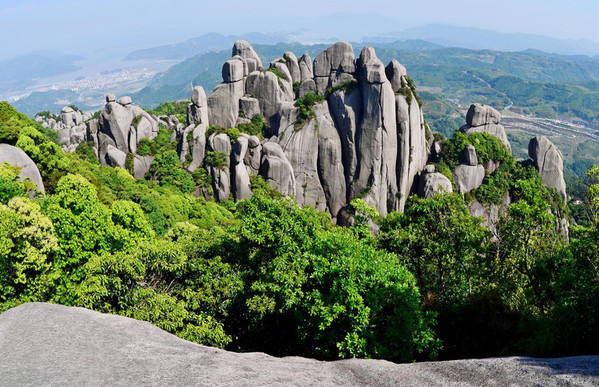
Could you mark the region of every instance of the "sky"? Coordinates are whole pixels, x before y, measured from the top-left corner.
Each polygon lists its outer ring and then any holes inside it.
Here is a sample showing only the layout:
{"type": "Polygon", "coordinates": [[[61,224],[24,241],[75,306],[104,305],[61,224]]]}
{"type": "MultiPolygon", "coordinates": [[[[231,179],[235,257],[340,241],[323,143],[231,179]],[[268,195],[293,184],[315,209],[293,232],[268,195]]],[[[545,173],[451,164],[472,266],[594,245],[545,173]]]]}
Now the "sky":
{"type": "Polygon", "coordinates": [[[503,32],[524,32],[560,38],[599,40],[599,0],[413,0],[409,1],[399,0],[384,1],[372,0],[308,0],[289,2],[257,0],[204,0],[200,1],[184,0],[0,0],[0,33],[3,38],[0,60],[40,49],[58,50],[70,54],[100,53],[105,50],[128,52],[137,49],[178,42],[210,32],[229,34],[241,34],[249,32],[302,32],[307,36],[357,41],[364,36],[373,36],[417,26],[435,23],[482,28],[503,32]]]}

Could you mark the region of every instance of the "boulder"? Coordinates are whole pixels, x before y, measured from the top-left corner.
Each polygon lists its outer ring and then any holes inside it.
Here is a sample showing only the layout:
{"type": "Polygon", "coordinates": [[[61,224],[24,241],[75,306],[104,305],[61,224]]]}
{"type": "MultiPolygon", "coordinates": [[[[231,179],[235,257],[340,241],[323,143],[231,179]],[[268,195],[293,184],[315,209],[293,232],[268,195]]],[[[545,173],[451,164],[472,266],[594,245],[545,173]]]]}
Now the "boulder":
{"type": "Polygon", "coordinates": [[[453,191],[451,181],[447,177],[440,173],[436,172],[429,172],[427,173],[423,173],[420,178],[418,190],[418,195],[421,197],[426,199],[431,198],[440,193],[452,193],[453,191]]]}
{"type": "Polygon", "coordinates": [[[313,63],[311,57],[306,52],[298,61],[298,63],[300,71],[300,81],[303,82],[307,80],[313,80],[314,75],[313,72],[313,63]]]}
{"type": "Polygon", "coordinates": [[[472,145],[467,145],[464,149],[461,155],[461,162],[466,165],[469,166],[474,166],[478,165],[478,160],[476,152],[476,148],[472,145]]]}
{"type": "Polygon", "coordinates": [[[244,81],[236,81],[238,82],[226,83],[222,83],[216,86],[207,98],[208,112],[208,116],[209,122],[220,127],[228,128],[233,127],[236,125],[239,112],[239,100],[244,96],[245,92],[244,81]]]}
{"type": "Polygon", "coordinates": [[[20,173],[20,181],[23,181],[28,178],[31,181],[37,185],[37,190],[40,192],[45,192],[44,185],[38,168],[31,158],[21,149],[8,144],[0,143],[0,164],[6,162],[17,167],[21,168],[20,173]]]}
{"type": "Polygon", "coordinates": [[[475,127],[490,124],[499,124],[501,120],[501,116],[499,112],[490,106],[477,103],[471,105],[467,113],[466,119],[467,125],[475,127]]]}
{"type": "Polygon", "coordinates": [[[238,55],[246,59],[247,64],[248,68],[248,72],[251,73],[258,70],[262,70],[262,64],[261,60],[251,45],[251,44],[244,40],[237,40],[234,44],[232,51],[232,57],[238,55]]]}
{"type": "Polygon", "coordinates": [[[281,106],[278,137],[281,147],[293,170],[296,186],[296,195],[295,200],[301,205],[309,205],[319,210],[323,211],[327,210],[326,203],[326,196],[319,177],[319,133],[317,127],[317,121],[314,119],[307,120],[302,127],[296,127],[297,117],[298,113],[297,108],[292,103],[288,103],[281,106]]]}
{"type": "Polygon", "coordinates": [[[265,119],[267,123],[270,123],[272,118],[279,112],[279,104],[282,102],[294,102],[294,97],[292,85],[287,81],[278,77],[272,72],[267,71],[263,72],[254,72],[249,75],[246,81],[246,93],[251,95],[258,99],[260,106],[260,112],[265,119]]]}
{"type": "Polygon", "coordinates": [[[566,203],[567,201],[566,185],[563,174],[563,156],[556,146],[544,136],[539,135],[531,139],[529,143],[528,150],[529,155],[542,178],[545,185],[549,188],[554,188],[561,196],[566,203]]]}
{"type": "Polygon", "coordinates": [[[405,78],[407,74],[406,68],[397,61],[398,60],[393,59],[385,69],[385,73],[388,80],[390,81],[393,91],[397,93],[401,88],[407,86],[407,82],[406,82],[405,78]]]}
{"type": "Polygon", "coordinates": [[[462,194],[465,194],[481,186],[485,177],[485,168],[481,165],[467,165],[461,164],[456,167],[453,172],[453,175],[456,188],[456,191],[462,194]]]}
{"type": "Polygon", "coordinates": [[[84,123],[83,115],[80,111],[76,111],[68,106],[62,108],[61,115],[61,122],[65,125],[69,127],[76,126],[80,125],[84,123]]]}
{"type": "Polygon", "coordinates": [[[328,105],[325,101],[324,103],[315,105],[314,109],[318,128],[318,174],[325,196],[327,209],[333,218],[337,216],[337,214],[346,203],[346,182],[342,157],[342,146],[339,134],[335,126],[329,111],[328,105]]]}
{"type": "Polygon", "coordinates": [[[341,41],[335,43],[317,56],[314,60],[313,69],[318,94],[324,94],[328,87],[332,87],[348,79],[352,78],[356,71],[354,51],[352,46],[346,42],[341,41]]]}
{"type": "Polygon", "coordinates": [[[222,78],[225,83],[230,83],[240,81],[244,78],[244,61],[234,58],[231,59],[226,61],[222,68],[222,78]]]}
{"type": "Polygon", "coordinates": [[[266,141],[262,146],[260,171],[260,175],[275,189],[284,196],[296,196],[296,183],[293,168],[285,155],[280,145],[273,141],[266,141]]]}
{"type": "Polygon", "coordinates": [[[260,103],[258,99],[249,96],[245,96],[240,99],[239,103],[240,107],[240,117],[242,113],[246,118],[251,119],[257,114],[261,114],[260,103]]]}
{"type": "Polygon", "coordinates": [[[149,155],[147,156],[140,156],[136,155],[133,160],[134,164],[134,172],[133,174],[136,179],[143,179],[146,174],[149,170],[152,163],[155,157],[149,155]]]}
{"type": "Polygon", "coordinates": [[[116,167],[125,168],[127,154],[119,149],[112,145],[108,145],[106,150],[106,154],[105,156],[107,164],[111,166],[116,167]]]}
{"type": "Polygon", "coordinates": [[[208,104],[206,94],[202,86],[197,86],[193,88],[192,97],[192,102],[188,105],[187,112],[187,125],[196,124],[203,124],[208,125],[208,104]]]}
{"type": "MultiPolygon", "coordinates": [[[[356,174],[358,161],[357,142],[357,133],[360,122],[362,118],[362,96],[360,88],[356,88],[346,94],[345,90],[338,90],[329,95],[328,100],[328,104],[331,115],[335,121],[335,125],[339,133],[342,149],[342,158],[346,182],[346,187],[349,189],[356,174]]],[[[352,201],[348,195],[347,202],[352,201]]]]}
{"type": "Polygon", "coordinates": [[[298,82],[302,81],[301,73],[297,57],[295,55],[293,52],[285,52],[283,56],[286,65],[289,70],[291,77],[292,83],[298,82]]]}
{"type": "Polygon", "coordinates": [[[249,142],[248,138],[244,136],[240,136],[233,147],[231,160],[232,166],[232,192],[235,199],[240,200],[251,197],[252,193],[250,186],[250,181],[248,171],[244,163],[245,158],[247,154],[249,146],[249,142]]]}
{"type": "Polygon", "coordinates": [[[501,116],[499,112],[493,108],[489,106],[476,103],[470,106],[467,115],[467,124],[459,129],[463,132],[468,135],[475,133],[480,133],[485,132],[497,138],[503,142],[507,149],[511,152],[511,147],[506,135],[505,128],[500,124],[501,116]]]}
{"type": "Polygon", "coordinates": [[[301,98],[305,97],[308,93],[316,93],[317,91],[316,84],[314,80],[312,79],[307,79],[301,83],[298,89],[296,94],[297,98],[301,98]]]}
{"type": "Polygon", "coordinates": [[[248,136],[248,150],[245,156],[244,161],[249,174],[254,175],[258,175],[260,170],[261,157],[262,145],[258,137],[254,136],[248,136]]]}
{"type": "Polygon", "coordinates": [[[126,96],[119,98],[117,102],[118,103],[123,106],[126,106],[131,104],[132,102],[132,100],[130,96],[126,96]]]}
{"type": "Polygon", "coordinates": [[[210,137],[208,141],[211,150],[222,154],[226,155],[226,165],[222,166],[208,165],[208,171],[212,177],[212,183],[216,201],[219,201],[229,199],[231,185],[230,172],[230,166],[231,142],[227,134],[223,133],[218,134],[214,133],[210,137]]]}

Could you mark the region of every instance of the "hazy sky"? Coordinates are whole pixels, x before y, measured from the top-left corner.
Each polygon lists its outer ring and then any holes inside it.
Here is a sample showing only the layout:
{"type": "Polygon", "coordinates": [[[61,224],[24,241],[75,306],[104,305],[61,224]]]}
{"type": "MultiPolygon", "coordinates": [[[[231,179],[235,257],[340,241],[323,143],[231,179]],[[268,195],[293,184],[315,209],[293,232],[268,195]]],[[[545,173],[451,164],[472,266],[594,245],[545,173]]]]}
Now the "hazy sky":
{"type": "Polygon", "coordinates": [[[505,32],[527,32],[561,38],[599,40],[599,1],[595,0],[401,0],[380,1],[374,0],[307,0],[290,2],[257,0],[206,0],[202,1],[182,0],[160,1],[152,0],[0,0],[0,31],[2,42],[0,58],[11,57],[25,52],[47,48],[60,49],[66,53],[88,53],[94,50],[107,49],[124,51],[180,41],[209,32],[240,34],[253,31],[266,32],[289,32],[307,29],[322,37],[333,37],[345,40],[358,40],[362,37],[433,23],[437,23],[484,28],[505,32]]]}

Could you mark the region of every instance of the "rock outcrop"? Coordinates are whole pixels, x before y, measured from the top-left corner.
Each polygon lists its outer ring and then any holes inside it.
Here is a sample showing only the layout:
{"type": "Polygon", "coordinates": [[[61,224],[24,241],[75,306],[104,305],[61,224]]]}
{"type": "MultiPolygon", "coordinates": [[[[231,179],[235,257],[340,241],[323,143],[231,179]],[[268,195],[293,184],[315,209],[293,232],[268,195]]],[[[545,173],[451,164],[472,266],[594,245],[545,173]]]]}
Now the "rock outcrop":
{"type": "Polygon", "coordinates": [[[455,184],[457,193],[465,194],[481,186],[485,176],[485,169],[482,165],[478,164],[478,159],[476,153],[476,149],[471,145],[467,145],[461,156],[463,162],[454,169],[453,174],[455,184]]]}
{"type": "MultiPolygon", "coordinates": [[[[247,75],[242,61],[252,60],[257,63],[257,55],[249,43],[239,40],[233,48],[232,57],[223,67],[223,81],[207,98],[209,123],[225,128],[245,123],[256,114],[261,114],[269,125],[265,134],[270,138],[257,153],[249,144],[247,152],[244,144],[234,144],[233,148],[246,152],[243,161],[248,174],[259,173],[283,193],[294,193],[295,200],[302,204],[329,211],[334,219],[353,198],[360,197],[384,215],[393,210],[402,210],[408,195],[417,189],[416,181],[426,163],[432,139],[427,138],[422,112],[414,92],[408,88],[406,69],[395,60],[385,68],[372,47],[365,48],[357,60],[351,45],[345,42],[338,42],[319,54],[312,62],[306,53],[299,59],[289,51],[271,63],[268,70],[248,65],[247,75]],[[301,109],[308,109],[308,117],[301,116],[294,98],[305,97],[309,92],[323,95],[324,101],[301,109]],[[300,82],[297,91],[293,91],[293,82],[300,82]],[[280,157],[278,149],[282,150],[284,158],[280,157]]],[[[240,162],[232,163],[229,177],[235,180],[241,175],[245,179],[240,162]]],[[[243,198],[247,193],[238,192],[243,198]]]]}
{"type": "Polygon", "coordinates": [[[419,196],[426,199],[431,198],[440,193],[453,193],[452,182],[443,174],[435,171],[434,165],[427,165],[424,170],[422,175],[419,180],[418,193],[419,196]]]}
{"type": "Polygon", "coordinates": [[[178,137],[178,153],[182,163],[186,163],[188,155],[192,157],[187,169],[191,172],[195,171],[202,163],[204,159],[206,150],[206,131],[209,123],[207,98],[204,90],[202,86],[197,86],[193,89],[191,102],[188,106],[187,111],[187,126],[178,137]]]}
{"type": "MultiPolygon", "coordinates": [[[[418,179],[427,161],[432,142],[427,133],[418,98],[403,66],[396,61],[383,65],[372,47],[365,47],[356,60],[352,46],[345,42],[337,42],[312,59],[306,53],[298,59],[294,53],[286,52],[265,70],[259,57],[248,42],[237,41],[222,68],[223,81],[207,96],[201,87],[194,88],[187,111],[187,123],[181,123],[174,117],[154,117],[133,104],[130,97],[117,98],[109,92],[106,105],[97,120],[89,120],[84,138],[94,142],[97,156],[103,164],[128,168],[137,177],[142,177],[152,164],[152,157],[137,155],[137,147],[142,138],[153,139],[158,133],[158,124],[172,131],[171,141],[176,141],[180,160],[190,173],[203,165],[211,176],[216,200],[242,199],[251,196],[250,176],[261,175],[273,187],[285,195],[293,196],[298,203],[329,212],[333,218],[347,216],[351,211],[344,211],[352,200],[359,197],[383,215],[395,210],[402,210],[408,196],[418,190],[418,179]],[[228,129],[252,122],[257,115],[264,117],[263,139],[245,134],[228,135],[228,129]],[[209,124],[222,128],[206,138],[209,124]]],[[[64,120],[77,124],[80,120],[75,112],[64,110],[64,120]]]]}
{"type": "Polygon", "coordinates": [[[106,97],[107,102],[98,120],[97,138],[98,142],[98,156],[101,163],[124,168],[127,163],[127,157],[133,157],[132,164],[134,176],[143,177],[152,162],[146,157],[137,156],[137,145],[142,138],[150,140],[156,137],[159,123],[158,119],[137,106],[133,105],[130,97],[123,97],[116,101],[113,93],[108,93],[106,97]]]}
{"type": "Polygon", "coordinates": [[[45,192],[44,185],[39,170],[33,161],[24,151],[17,147],[7,144],[0,143],[0,164],[6,162],[17,167],[21,168],[20,173],[20,180],[22,181],[28,178],[31,181],[37,185],[37,190],[40,192],[45,192]]]}
{"type": "Polygon", "coordinates": [[[57,131],[58,141],[64,152],[73,152],[81,142],[89,141],[92,123],[91,122],[92,115],[89,113],[83,113],[70,106],[62,107],[61,116],[36,116],[35,119],[38,122],[46,129],[57,131]]]}
{"type": "Polygon", "coordinates": [[[466,118],[467,124],[460,129],[466,134],[479,133],[485,132],[500,139],[511,153],[511,147],[508,140],[504,127],[500,124],[501,120],[501,114],[493,108],[487,105],[475,103],[468,110],[466,118]]]}
{"type": "Polygon", "coordinates": [[[381,360],[355,359],[329,362],[297,357],[276,358],[262,353],[236,353],[199,345],[183,340],[148,323],[116,315],[103,314],[82,308],[40,303],[27,303],[0,314],[0,371],[3,385],[84,385],[97,384],[121,386],[142,385],[215,385],[298,386],[417,385],[453,386],[458,385],[540,385],[544,386],[581,385],[598,385],[599,357],[593,356],[556,359],[539,359],[520,357],[397,364],[381,360]]]}
{"type": "Polygon", "coordinates": [[[547,187],[556,189],[565,202],[567,202],[566,185],[563,174],[563,156],[556,146],[544,136],[539,135],[531,139],[529,143],[528,150],[529,155],[542,178],[544,183],[547,187]]]}

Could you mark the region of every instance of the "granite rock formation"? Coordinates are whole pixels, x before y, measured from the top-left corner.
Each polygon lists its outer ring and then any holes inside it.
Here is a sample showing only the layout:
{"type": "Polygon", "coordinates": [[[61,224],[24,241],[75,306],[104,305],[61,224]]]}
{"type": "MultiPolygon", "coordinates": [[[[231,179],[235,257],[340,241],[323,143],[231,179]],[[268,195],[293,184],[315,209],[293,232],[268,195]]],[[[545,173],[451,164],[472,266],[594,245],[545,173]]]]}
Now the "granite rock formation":
{"type": "Polygon", "coordinates": [[[493,108],[487,105],[475,103],[476,104],[471,105],[467,113],[466,120],[466,125],[460,128],[465,134],[480,133],[485,132],[500,139],[511,153],[511,147],[506,134],[504,127],[500,124],[501,120],[501,114],[493,108]]]}
{"type": "Polygon", "coordinates": [[[17,167],[21,168],[20,173],[20,180],[22,181],[28,178],[31,181],[37,185],[37,190],[40,192],[45,192],[44,185],[38,168],[31,158],[21,149],[11,145],[0,143],[0,164],[6,162],[17,167]]]}
{"type": "Polygon", "coordinates": [[[565,202],[567,201],[566,186],[563,174],[563,156],[556,146],[544,136],[539,135],[531,139],[529,143],[528,150],[529,155],[542,178],[544,183],[547,187],[556,189],[565,202]]]}
{"type": "Polygon", "coordinates": [[[545,386],[580,385],[597,385],[598,379],[599,357],[592,356],[556,359],[539,359],[519,357],[397,364],[381,360],[354,359],[330,362],[297,357],[276,358],[262,353],[235,353],[196,344],[183,340],[148,323],[120,316],[100,313],[82,308],[40,303],[27,303],[0,314],[0,369],[3,385],[85,385],[96,384],[122,386],[139,385],[226,385],[230,386],[261,385],[349,386],[360,385],[541,385],[545,386]]]}
{"type": "MultiPolygon", "coordinates": [[[[418,100],[409,88],[405,68],[394,60],[386,68],[377,57],[373,47],[366,47],[356,60],[350,43],[338,42],[322,52],[312,62],[307,54],[298,58],[288,51],[272,62],[266,71],[262,68],[257,55],[249,43],[238,40],[232,51],[232,58],[223,65],[223,82],[214,89],[207,98],[209,123],[226,129],[247,122],[257,114],[262,115],[269,126],[265,134],[267,140],[260,147],[254,146],[234,143],[226,157],[235,159],[226,172],[210,171],[220,176],[214,181],[220,181],[227,176],[232,179],[228,187],[238,186],[237,178],[246,181],[241,162],[249,174],[257,172],[266,178],[272,186],[293,197],[301,204],[328,211],[335,218],[352,199],[359,197],[384,215],[393,210],[402,210],[408,195],[417,189],[417,179],[426,163],[432,139],[428,137],[418,100]],[[307,117],[301,117],[295,98],[304,97],[309,93],[317,93],[325,98],[309,107],[313,112],[307,117]],[[295,93],[292,86],[296,81],[299,85],[295,93]],[[256,65],[244,65],[248,60],[256,65]]],[[[233,196],[246,197],[245,187],[240,193],[233,190],[233,196]]]]}

